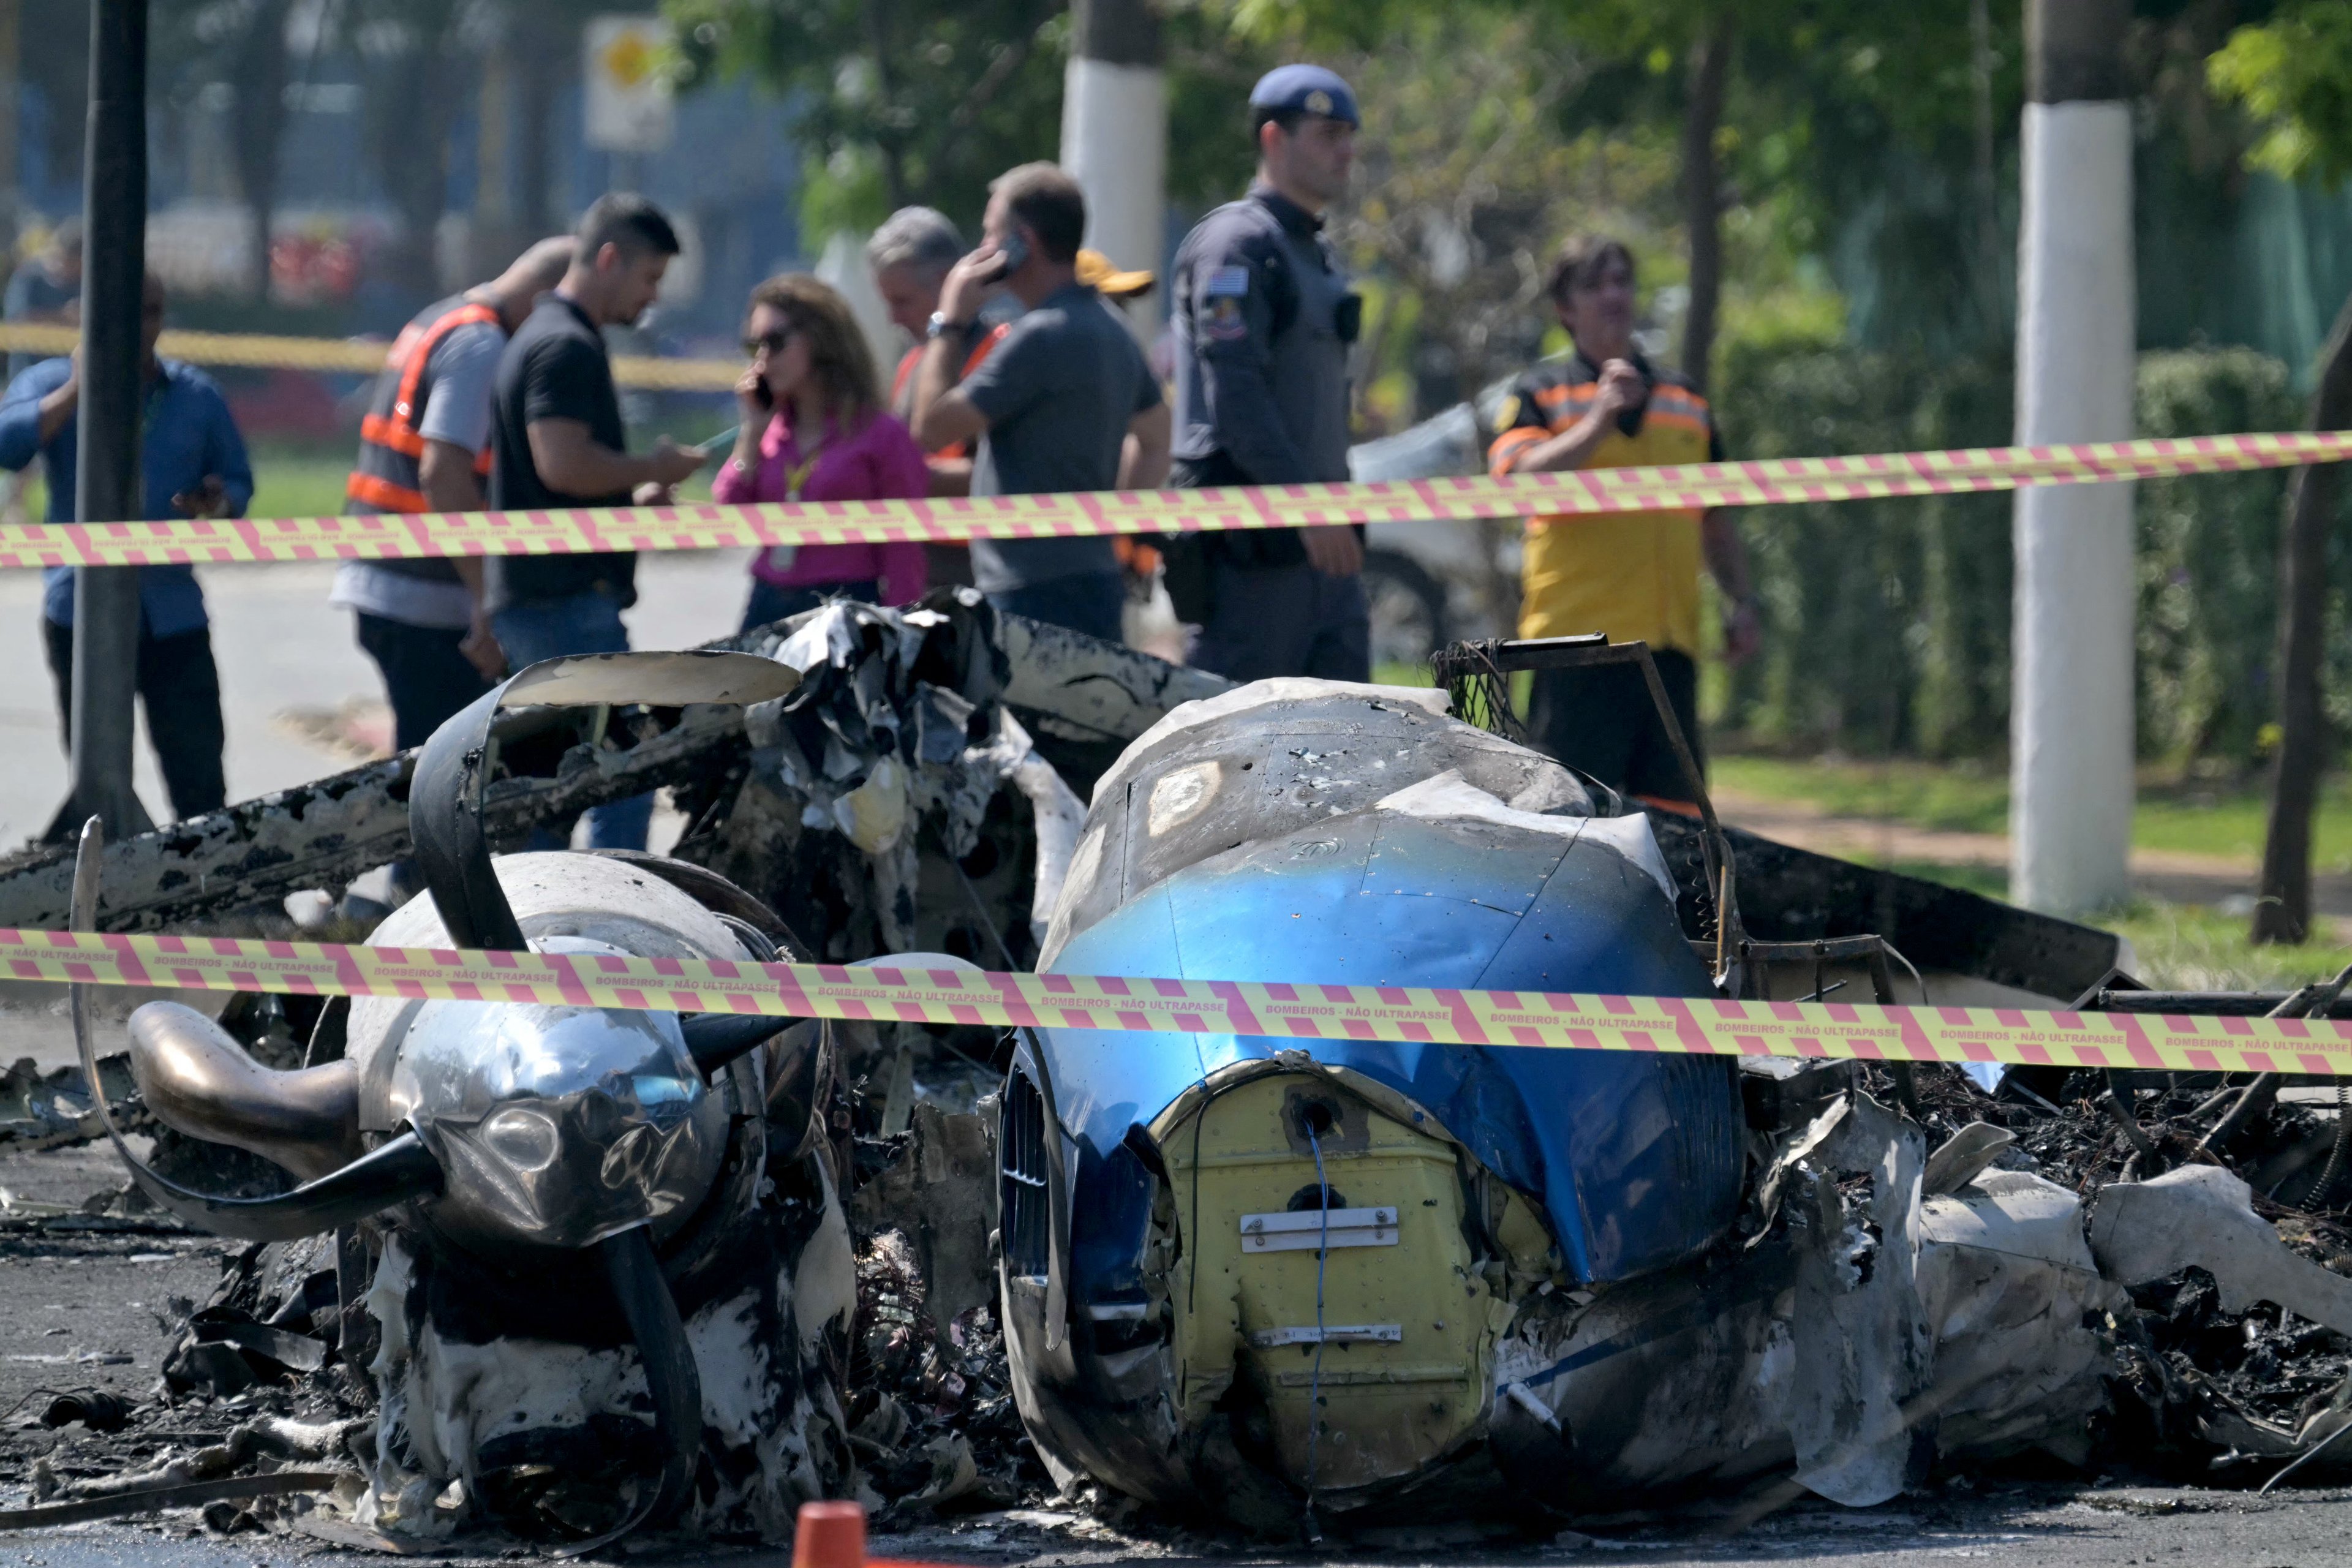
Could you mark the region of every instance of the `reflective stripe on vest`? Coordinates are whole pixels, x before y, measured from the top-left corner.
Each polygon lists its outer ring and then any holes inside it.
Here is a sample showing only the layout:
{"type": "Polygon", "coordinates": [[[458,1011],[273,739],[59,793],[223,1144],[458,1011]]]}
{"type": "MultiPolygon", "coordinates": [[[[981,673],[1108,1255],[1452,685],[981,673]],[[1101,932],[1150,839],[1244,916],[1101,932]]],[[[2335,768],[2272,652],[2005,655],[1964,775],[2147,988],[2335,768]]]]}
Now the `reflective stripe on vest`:
{"type": "MultiPolygon", "coordinates": [[[[893,412],[911,425],[912,385],[924,351],[920,345],[904,354],[895,374],[890,398],[893,412]]],[[[970,352],[959,377],[967,380],[1010,331],[1008,323],[999,323],[982,335],[970,352]]],[[[958,441],[928,455],[933,458],[956,459],[971,456],[971,443],[958,441]]]]}
{"type": "Polygon", "coordinates": [[[347,479],[347,499],[383,512],[421,513],[431,510],[427,497],[419,490],[401,486],[377,476],[355,471],[347,479]]]}
{"type": "MultiPolygon", "coordinates": [[[[491,306],[459,299],[429,308],[405,326],[388,353],[385,372],[378,378],[373,409],[363,417],[358,462],[347,481],[346,497],[359,510],[418,513],[431,509],[422,488],[421,462],[426,443],[415,426],[427,393],[425,379],[432,353],[450,331],[472,324],[500,325],[499,315],[491,306]]],[[[491,470],[491,452],[487,447],[475,457],[474,471],[485,479],[491,470]]]]}

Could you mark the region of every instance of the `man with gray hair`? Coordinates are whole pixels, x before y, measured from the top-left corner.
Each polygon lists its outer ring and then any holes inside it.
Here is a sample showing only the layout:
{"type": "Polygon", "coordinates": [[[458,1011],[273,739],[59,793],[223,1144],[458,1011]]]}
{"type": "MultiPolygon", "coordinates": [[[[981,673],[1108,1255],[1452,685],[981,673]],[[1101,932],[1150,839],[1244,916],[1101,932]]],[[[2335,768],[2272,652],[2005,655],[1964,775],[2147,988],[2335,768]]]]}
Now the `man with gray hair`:
{"type": "MultiPolygon", "coordinates": [[[[908,334],[912,343],[897,365],[890,394],[891,411],[911,426],[916,375],[947,274],[968,249],[953,222],[932,207],[904,206],[890,216],[871,237],[865,250],[875,284],[894,324],[908,334]]],[[[973,465],[970,443],[958,440],[927,455],[934,496],[968,495],[973,465]]],[[[970,583],[971,575],[961,546],[933,546],[930,581],[970,583]],[[943,550],[958,559],[950,564],[938,559],[943,550]]],[[[960,375],[969,377],[1002,340],[1006,329],[1002,323],[975,337],[960,375]]]]}
{"type": "Polygon", "coordinates": [[[946,274],[967,248],[953,222],[934,208],[917,205],[898,209],[877,229],[866,246],[866,257],[877,289],[895,323],[919,340],[936,303],[946,274]]]}

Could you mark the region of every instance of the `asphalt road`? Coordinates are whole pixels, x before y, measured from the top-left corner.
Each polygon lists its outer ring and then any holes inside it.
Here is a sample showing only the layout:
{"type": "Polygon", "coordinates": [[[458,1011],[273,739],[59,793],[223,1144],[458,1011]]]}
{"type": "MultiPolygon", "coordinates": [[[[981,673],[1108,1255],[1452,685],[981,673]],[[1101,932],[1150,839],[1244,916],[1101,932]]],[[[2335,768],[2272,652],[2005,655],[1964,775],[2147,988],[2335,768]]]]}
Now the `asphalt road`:
{"type": "MultiPolygon", "coordinates": [[[[355,754],[325,740],[337,727],[364,726],[383,695],[377,670],[354,642],[351,613],[327,605],[334,567],[304,563],[200,568],[222,684],[227,742],[226,770],[231,800],[248,799],[354,764],[355,754]]],[[[16,671],[0,700],[0,847],[13,847],[45,829],[63,796],[68,772],[39,626],[41,585],[36,572],[0,572],[0,668],[16,671]]],[[[690,647],[736,629],[747,594],[746,551],[650,554],[639,563],[640,604],[625,615],[635,647],[646,649],[690,647]]],[[[158,820],[168,816],[168,804],[145,735],[142,721],[134,777],[142,799],[158,820]]]]}
{"type": "MultiPolygon", "coordinates": [[[[2346,1561],[2352,1534],[2352,1489],[2290,1491],[2262,1499],[2242,1491],[2168,1489],[2101,1480],[2081,1485],[1987,1483],[1980,1489],[1948,1489],[1858,1511],[1802,1500],[1726,1537],[1706,1520],[1597,1521],[1548,1542],[1484,1538],[1474,1529],[1391,1531],[1309,1553],[1140,1528],[1124,1531],[1074,1511],[1034,1510],[962,1518],[872,1542],[875,1556],[988,1568],[1088,1568],[1118,1563],[1538,1565],[1555,1563],[1727,1564],[1790,1563],[1918,1568],[1976,1558],[2022,1568],[2327,1568],[2346,1561]]],[[[105,1455],[37,1425],[35,1391],[92,1385],[142,1398],[154,1384],[166,1343],[163,1316],[170,1297],[203,1300],[218,1278],[228,1244],[189,1235],[64,1232],[0,1216],[0,1509],[23,1504],[25,1468],[44,1453],[62,1474],[104,1470],[105,1455]]],[[[92,1568],[111,1563],[235,1568],[362,1561],[302,1535],[208,1536],[192,1510],[145,1521],[0,1535],[0,1568],[92,1568]]],[[[0,1188],[23,1205],[73,1205],[122,1180],[109,1151],[89,1147],[0,1156],[0,1188]]],[[[645,1542],[627,1561],[786,1568],[788,1551],[645,1542]]]]}
{"type": "MultiPolygon", "coordinates": [[[[2043,1486],[1984,1499],[1909,1499],[1872,1510],[1796,1508],[1726,1540],[1656,1529],[1588,1537],[1570,1532],[1550,1542],[1482,1545],[1443,1531],[1407,1532],[1313,1552],[1126,1536],[1082,1522],[1043,1527],[1004,1515],[981,1515],[947,1528],[872,1538],[868,1549],[875,1557],[1001,1568],[1104,1568],[1115,1564],[1346,1568],[1439,1563],[1466,1568],[1541,1568],[1548,1564],[1638,1563],[1643,1568],[1801,1563],[1818,1568],[1943,1568],[1958,1559],[2021,1568],[2332,1568],[2345,1562],[2352,1495],[2338,1491],[2257,1500],[2247,1495],[2108,1487],[2075,1490],[2043,1486]]],[[[135,1526],[100,1525],[0,1537],[0,1563],[35,1568],[100,1568],[147,1563],[171,1568],[281,1568],[296,1564],[350,1564],[366,1558],[296,1535],[205,1536],[190,1514],[135,1526]]],[[[703,1548],[648,1541],[614,1559],[635,1563],[786,1568],[789,1549],[703,1548]]],[[[502,1560],[458,1553],[442,1561],[487,1564],[502,1560]]]]}
{"type": "MultiPolygon", "coordinates": [[[[247,799],[353,766],[391,736],[378,671],[354,642],[351,614],[327,605],[332,565],[271,565],[200,568],[222,682],[226,735],[226,770],[231,800],[247,799]]],[[[40,577],[33,572],[0,572],[0,668],[17,672],[0,690],[0,853],[44,831],[64,796],[67,765],[40,634],[40,577]]],[[[640,603],[625,615],[636,648],[689,647],[735,630],[746,598],[748,551],[649,554],[639,563],[640,603]]],[[[61,988],[0,982],[0,1066],[28,1057],[46,1071],[75,1058],[61,988]]],[[[152,815],[164,819],[168,807],[142,716],[135,783],[152,815]]],[[[102,995],[100,1016],[112,1020],[163,992],[102,995]]],[[[221,998],[182,994],[177,999],[216,1012],[221,998]]],[[[109,1042],[120,1042],[116,1027],[100,1031],[109,1042]]]]}

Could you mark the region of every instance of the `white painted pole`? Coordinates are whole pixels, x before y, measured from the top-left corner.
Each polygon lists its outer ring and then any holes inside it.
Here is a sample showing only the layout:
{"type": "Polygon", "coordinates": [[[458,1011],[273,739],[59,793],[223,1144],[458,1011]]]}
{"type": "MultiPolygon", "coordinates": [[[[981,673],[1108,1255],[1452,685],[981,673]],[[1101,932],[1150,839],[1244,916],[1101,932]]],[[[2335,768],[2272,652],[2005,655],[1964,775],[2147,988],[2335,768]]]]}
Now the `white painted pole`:
{"type": "MultiPolygon", "coordinates": [[[[2123,900],[2129,894],[2128,857],[2134,795],[2134,532],[2131,487],[2112,484],[2020,489],[2015,500],[2011,896],[2019,904],[2073,914],[2123,900]]],[[[2020,248],[2016,440],[2030,445],[2127,438],[2132,433],[2136,314],[2130,109],[2121,100],[2122,0],[2029,0],[2029,98],[2022,122],[2023,208],[2020,248]]]]}
{"type": "MultiPolygon", "coordinates": [[[[1075,0],[1073,53],[1066,68],[1059,162],[1083,189],[1088,208],[1087,244],[1123,269],[1160,269],[1165,241],[1167,96],[1158,22],[1143,0],[1075,0]]],[[[1129,310],[1130,322],[1146,340],[1157,326],[1159,308],[1149,299],[1129,310]]]]}

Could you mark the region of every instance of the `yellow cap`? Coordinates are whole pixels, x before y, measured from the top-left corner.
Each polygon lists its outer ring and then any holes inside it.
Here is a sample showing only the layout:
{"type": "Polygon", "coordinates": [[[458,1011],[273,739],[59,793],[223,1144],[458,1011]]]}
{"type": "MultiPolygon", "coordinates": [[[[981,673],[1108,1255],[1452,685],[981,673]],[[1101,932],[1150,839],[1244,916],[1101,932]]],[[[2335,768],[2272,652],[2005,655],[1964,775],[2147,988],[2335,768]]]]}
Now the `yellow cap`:
{"type": "Polygon", "coordinates": [[[1148,293],[1156,283],[1155,274],[1148,270],[1118,270],[1107,256],[1095,249],[1080,249],[1076,258],[1075,268],[1077,280],[1097,289],[1100,294],[1118,299],[1133,299],[1148,293]]]}

